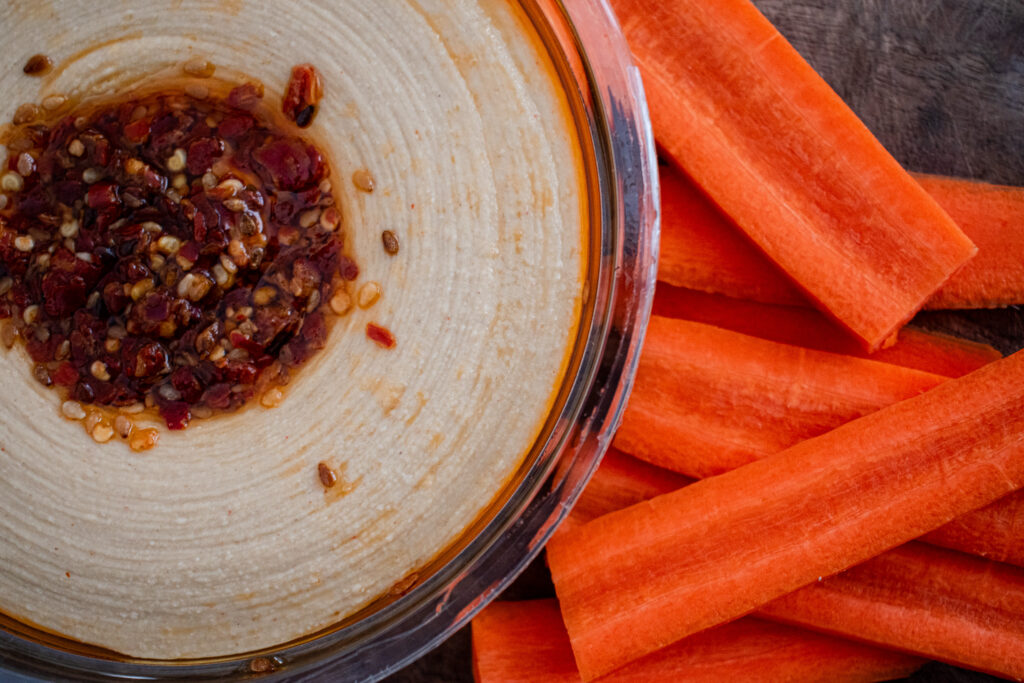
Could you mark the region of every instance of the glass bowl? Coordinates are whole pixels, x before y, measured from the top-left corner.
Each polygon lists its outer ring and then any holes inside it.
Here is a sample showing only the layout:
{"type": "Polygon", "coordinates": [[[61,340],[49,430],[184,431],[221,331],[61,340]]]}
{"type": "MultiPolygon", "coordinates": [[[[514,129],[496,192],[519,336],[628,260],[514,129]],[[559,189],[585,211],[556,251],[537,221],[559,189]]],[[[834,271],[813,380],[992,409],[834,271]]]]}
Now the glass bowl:
{"type": "Polygon", "coordinates": [[[512,580],[536,555],[571,506],[608,445],[629,391],[650,307],[656,273],[659,202],[654,148],[640,80],[610,8],[603,0],[522,0],[521,5],[553,61],[574,115],[584,159],[591,210],[591,248],[583,316],[573,361],[544,431],[512,482],[464,537],[421,573],[422,581],[403,597],[380,601],[341,624],[298,641],[262,651],[215,660],[173,662],[131,661],[5,619],[0,633],[0,666],[12,677],[75,680],[173,679],[202,680],[244,678],[303,680],[317,679],[374,680],[394,671],[454,633],[512,580]]]}

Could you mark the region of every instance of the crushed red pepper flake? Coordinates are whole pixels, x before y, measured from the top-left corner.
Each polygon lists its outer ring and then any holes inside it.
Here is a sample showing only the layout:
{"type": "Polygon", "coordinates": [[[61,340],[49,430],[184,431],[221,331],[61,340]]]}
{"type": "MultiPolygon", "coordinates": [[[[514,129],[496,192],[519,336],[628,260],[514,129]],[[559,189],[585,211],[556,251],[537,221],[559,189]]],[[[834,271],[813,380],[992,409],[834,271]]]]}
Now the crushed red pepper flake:
{"type": "Polygon", "coordinates": [[[319,73],[312,64],[305,63],[293,67],[282,103],[282,110],[285,116],[301,128],[308,127],[312,122],[323,94],[323,87],[319,73]]]}
{"type": "Polygon", "coordinates": [[[396,345],[396,341],[392,333],[386,328],[373,323],[368,323],[366,329],[367,337],[384,348],[390,349],[396,345]]]}
{"type": "MultiPolygon", "coordinates": [[[[343,234],[336,224],[302,220],[302,216],[336,206],[327,178],[331,172],[321,152],[309,142],[277,127],[259,108],[263,85],[248,82],[221,96],[196,99],[181,91],[163,92],[72,112],[46,125],[37,122],[12,139],[26,141],[1,170],[5,203],[0,214],[0,319],[8,318],[35,364],[33,374],[46,385],[56,384],[64,400],[118,408],[142,404],[156,408],[170,429],[184,429],[194,417],[234,410],[273,386],[286,384],[293,372],[326,345],[329,302],[358,276],[358,267],[343,251],[343,234]]],[[[156,441],[141,432],[139,447],[156,441]]]]}

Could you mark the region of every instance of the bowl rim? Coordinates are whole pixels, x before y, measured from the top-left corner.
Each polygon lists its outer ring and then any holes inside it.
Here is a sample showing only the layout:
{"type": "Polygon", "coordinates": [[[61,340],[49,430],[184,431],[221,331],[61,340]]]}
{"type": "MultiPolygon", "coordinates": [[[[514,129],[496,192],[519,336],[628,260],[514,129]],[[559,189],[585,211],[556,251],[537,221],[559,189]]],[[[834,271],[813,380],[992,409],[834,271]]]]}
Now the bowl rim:
{"type": "Polygon", "coordinates": [[[654,142],[641,80],[608,0],[519,0],[538,33],[546,37],[552,60],[562,65],[565,91],[582,105],[580,141],[593,157],[600,237],[592,265],[595,275],[589,296],[593,309],[581,328],[581,358],[558,416],[518,485],[491,519],[453,557],[408,594],[349,625],[291,644],[202,663],[116,661],[62,651],[0,629],[0,669],[26,678],[59,676],[63,680],[119,680],[260,678],[266,680],[377,680],[403,667],[449,637],[513,581],[534,558],[569,511],[609,445],[631,389],[653,297],[660,230],[658,176],[654,142]],[[271,671],[255,674],[249,665],[255,656],[269,660],[271,671]]]}

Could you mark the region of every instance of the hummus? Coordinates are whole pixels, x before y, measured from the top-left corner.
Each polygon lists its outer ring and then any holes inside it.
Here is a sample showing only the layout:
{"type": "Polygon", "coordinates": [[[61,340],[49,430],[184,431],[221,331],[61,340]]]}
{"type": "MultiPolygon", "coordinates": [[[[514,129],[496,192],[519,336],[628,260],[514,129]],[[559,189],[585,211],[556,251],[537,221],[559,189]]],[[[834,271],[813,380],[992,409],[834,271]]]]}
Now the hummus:
{"type": "Polygon", "coordinates": [[[294,63],[311,62],[324,77],[325,95],[309,134],[330,156],[334,185],[362,282],[376,282],[384,294],[374,307],[355,309],[336,323],[326,347],[296,376],[280,406],[198,421],[181,433],[164,433],[157,448],[139,455],[121,441],[101,446],[59,413],[57,394],[34,381],[20,345],[0,357],[0,612],[27,623],[137,658],[176,659],[231,655],[277,645],[329,626],[371,603],[458,540],[513,476],[540,435],[563,379],[579,326],[586,253],[586,200],[575,128],[551,66],[521,9],[504,0],[318,0],[299,3],[178,1],[170,11],[141,0],[128,0],[102,14],[91,3],[6,3],[0,10],[9,65],[0,74],[0,118],[9,121],[17,105],[57,93],[79,98],[116,92],[198,56],[210,60],[222,74],[249,74],[279,98],[294,63]],[[25,77],[18,62],[40,52],[52,57],[56,68],[42,80],[25,77]],[[388,328],[398,342],[389,350],[366,338],[369,322],[388,328]],[[380,244],[384,229],[396,234],[402,249],[392,256],[380,244]],[[340,476],[336,485],[325,489],[317,470],[323,462],[340,476]],[[350,179],[369,169],[376,189],[362,192],[350,179]]]}

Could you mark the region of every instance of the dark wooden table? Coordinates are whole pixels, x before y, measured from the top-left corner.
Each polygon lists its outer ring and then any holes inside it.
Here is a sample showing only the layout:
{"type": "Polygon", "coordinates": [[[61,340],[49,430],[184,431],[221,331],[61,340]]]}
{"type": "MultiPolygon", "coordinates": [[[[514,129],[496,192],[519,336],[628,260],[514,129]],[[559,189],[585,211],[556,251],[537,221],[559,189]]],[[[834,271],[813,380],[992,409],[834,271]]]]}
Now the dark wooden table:
{"type": "MultiPolygon", "coordinates": [[[[1024,185],[1024,0],[753,0],[850,105],[901,163],[910,170],[975,178],[1003,184],[1024,185]]],[[[1007,354],[1024,346],[1024,316],[1016,306],[1004,310],[973,312],[933,312],[917,316],[915,324],[989,342],[1007,354]]],[[[390,683],[457,682],[472,681],[468,627],[416,662],[387,679],[390,683]]],[[[554,595],[543,562],[535,562],[506,593],[505,599],[527,599],[554,595]]],[[[996,680],[983,675],[937,664],[928,666],[908,681],[961,683],[996,680]]]]}

